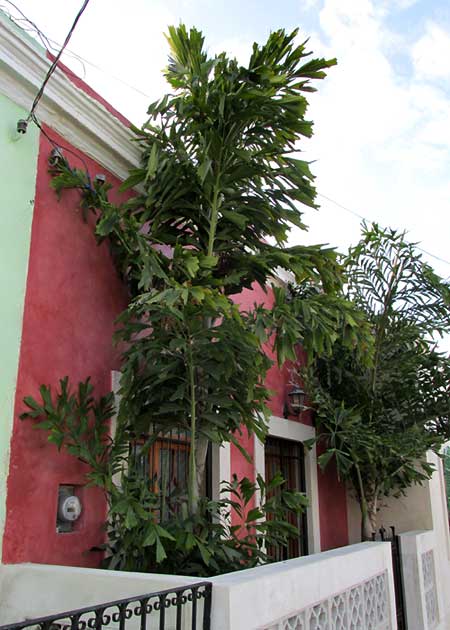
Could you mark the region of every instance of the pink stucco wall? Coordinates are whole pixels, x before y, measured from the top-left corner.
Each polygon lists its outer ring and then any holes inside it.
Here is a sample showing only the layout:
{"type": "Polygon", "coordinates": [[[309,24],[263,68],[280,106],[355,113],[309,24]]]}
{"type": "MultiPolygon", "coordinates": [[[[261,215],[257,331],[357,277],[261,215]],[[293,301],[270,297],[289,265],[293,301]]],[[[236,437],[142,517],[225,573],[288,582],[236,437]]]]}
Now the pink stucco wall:
{"type": "MultiPolygon", "coordinates": [[[[319,501],[321,536],[321,550],[330,549],[348,544],[348,532],[346,494],[345,486],[338,480],[335,468],[330,465],[324,473],[318,467],[318,479],[319,501]]],[[[288,362],[280,369],[275,362],[276,358],[269,343],[265,349],[268,355],[274,362],[267,375],[266,385],[272,392],[269,408],[274,416],[283,417],[284,407],[291,380],[290,367],[288,362]]],[[[245,290],[240,294],[233,296],[234,301],[240,305],[243,310],[250,310],[255,303],[264,305],[269,308],[273,305],[273,293],[271,289],[263,290],[256,282],[251,290],[245,290]]],[[[246,476],[253,480],[255,479],[255,472],[253,464],[248,462],[240,452],[238,448],[232,445],[230,454],[231,460],[231,472],[240,477],[246,476]]],[[[313,425],[313,415],[311,411],[302,412],[300,420],[294,417],[290,417],[290,421],[313,425]]],[[[252,457],[254,454],[254,437],[249,438],[244,431],[241,442],[252,457]]],[[[300,363],[305,360],[305,356],[301,349],[298,352],[298,359],[300,363]]],[[[234,523],[239,522],[235,515],[234,523]]]]}
{"type": "Polygon", "coordinates": [[[318,469],[319,509],[321,540],[321,550],[323,551],[349,545],[348,532],[347,507],[346,489],[344,484],[338,480],[335,466],[331,463],[324,472],[318,469]]]}
{"type": "MultiPolygon", "coordinates": [[[[34,562],[81,566],[99,566],[100,554],[89,549],[103,542],[106,502],[100,490],[85,486],[86,466],[47,442],[45,432],[32,430],[31,423],[17,418],[24,409],[22,400],[25,395],[37,395],[40,383],[56,385],[59,378],[67,374],[74,384],[90,375],[98,395],[110,391],[110,371],[119,367],[118,358],[111,341],[115,317],[126,307],[127,295],[115,271],[106,242],[97,247],[90,223],[85,225],[80,214],[78,193],[66,192],[59,203],[50,185],[47,161],[51,146],[45,137],[41,136],[22,338],[15,406],[7,500],[7,514],[3,544],[3,561],[7,563],[34,562]],[[83,504],[83,514],[74,531],[68,534],[55,533],[58,484],[77,484],[83,504]]],[[[345,490],[337,480],[335,472],[330,468],[325,474],[319,473],[319,494],[322,549],[348,543],[345,490]]],[[[274,364],[267,375],[267,385],[273,392],[269,407],[274,415],[282,416],[290,376],[288,365],[279,370],[274,364]]],[[[252,291],[246,290],[233,298],[246,310],[256,302],[272,306],[273,294],[255,285],[252,291]]],[[[231,471],[240,476],[255,477],[254,467],[231,445],[231,471]]],[[[70,80],[82,90],[98,101],[127,126],[128,121],[72,73],[67,71],[70,80]]],[[[244,432],[240,440],[250,455],[254,455],[254,439],[244,432]]],[[[92,175],[106,170],[86,156],[82,156],[92,175]]],[[[46,129],[56,142],[76,150],[50,130],[46,129]]],[[[312,424],[311,414],[303,412],[301,422],[312,424]]],[[[70,153],[70,162],[82,168],[83,163],[70,153]]],[[[115,177],[106,173],[112,184],[120,184],[115,177]]],[[[267,353],[274,358],[268,346],[267,353]]]]}
{"type": "MultiPolygon", "coordinates": [[[[99,552],[89,552],[90,548],[103,542],[106,504],[100,489],[86,487],[85,465],[48,442],[44,431],[33,429],[30,421],[21,421],[17,416],[26,409],[21,399],[26,395],[38,396],[38,389],[42,382],[56,387],[59,378],[68,375],[74,385],[90,375],[97,395],[111,390],[110,371],[119,367],[111,340],[116,316],[125,308],[127,301],[125,291],[114,269],[107,243],[97,246],[91,225],[83,222],[79,207],[79,195],[75,192],[65,192],[60,203],[51,187],[47,161],[51,148],[45,137],[41,135],[39,160],[22,336],[8,483],[6,524],[3,542],[3,559],[4,563],[33,562],[97,567],[100,559],[99,552]],[[81,486],[79,491],[83,504],[83,514],[73,533],[55,533],[58,484],[72,484],[81,486]]],[[[84,156],[92,175],[105,170],[84,156]]],[[[72,154],[69,159],[75,166],[81,166],[72,154]]],[[[66,145],[47,129],[57,142],[66,145]]],[[[118,184],[114,177],[108,176],[112,182],[118,184]]]]}

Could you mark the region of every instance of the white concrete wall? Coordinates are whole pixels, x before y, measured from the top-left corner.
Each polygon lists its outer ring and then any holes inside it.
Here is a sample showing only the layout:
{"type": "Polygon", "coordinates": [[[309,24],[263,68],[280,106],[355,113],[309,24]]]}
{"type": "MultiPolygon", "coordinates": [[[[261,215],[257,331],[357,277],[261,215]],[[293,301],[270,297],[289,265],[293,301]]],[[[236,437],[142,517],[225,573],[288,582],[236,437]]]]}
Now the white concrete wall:
{"type": "Polygon", "coordinates": [[[391,497],[382,500],[379,516],[379,523],[386,528],[391,525],[395,526],[398,533],[415,530],[428,530],[433,529],[433,517],[430,492],[430,482],[426,482],[422,485],[415,485],[407,489],[405,496],[401,496],[397,498],[391,497]]]}
{"type": "Polygon", "coordinates": [[[167,589],[200,581],[198,578],[154,574],[150,574],[34,564],[4,565],[0,566],[0,625],[67,611],[93,605],[167,589]]]}
{"type": "Polygon", "coordinates": [[[442,461],[437,455],[430,453],[428,457],[429,461],[435,465],[436,471],[429,483],[431,510],[433,521],[433,530],[435,538],[435,557],[438,591],[442,604],[443,629],[450,630],[450,541],[449,520],[446,496],[444,475],[442,461]]]}
{"type": "Polygon", "coordinates": [[[400,535],[405,604],[408,630],[443,630],[448,627],[445,621],[444,603],[442,597],[442,591],[438,582],[437,560],[438,552],[436,545],[436,537],[433,531],[409,532],[400,535]]]}
{"type": "MultiPolygon", "coordinates": [[[[424,540],[428,541],[433,540],[434,558],[438,593],[441,609],[441,627],[450,630],[450,537],[445,484],[442,461],[436,454],[429,452],[427,458],[436,468],[430,480],[421,485],[414,486],[408,489],[404,497],[387,499],[382,502],[378,516],[378,523],[388,529],[389,525],[394,525],[398,534],[409,534],[404,538],[405,553],[410,556],[425,544],[424,540]],[[422,532],[419,542],[412,542],[418,532],[422,532]]],[[[360,540],[360,515],[358,505],[354,498],[348,499],[349,541],[354,543],[360,540]]],[[[405,581],[419,580],[419,570],[410,558],[405,569],[405,581]],[[406,574],[411,571],[411,575],[406,574]]],[[[417,592],[415,597],[410,597],[411,610],[418,605],[417,592]]],[[[411,623],[419,618],[418,608],[415,613],[410,613],[411,623]]],[[[424,630],[423,622],[420,622],[416,629],[424,630]]],[[[416,584],[414,588],[419,589],[420,584],[416,584]]]]}
{"type": "MultiPolygon", "coordinates": [[[[396,528],[396,533],[402,533],[412,531],[434,530],[439,522],[442,536],[448,541],[448,525],[447,508],[444,504],[446,499],[445,484],[443,476],[442,463],[439,457],[430,451],[427,457],[429,462],[434,464],[437,469],[430,480],[421,485],[415,485],[407,489],[404,496],[383,498],[381,502],[378,517],[379,526],[383,526],[387,529],[393,524],[396,528]]],[[[359,506],[350,489],[347,494],[347,507],[350,545],[361,541],[361,518],[359,506]]],[[[450,550],[450,541],[446,543],[450,550]]]]}
{"type": "MultiPolygon", "coordinates": [[[[361,630],[395,630],[395,611],[390,546],[386,543],[366,543],[220,576],[213,579],[212,630],[246,630],[287,628],[287,619],[317,614],[322,619],[333,615],[332,606],[340,602],[348,614],[366,616],[374,613],[377,603],[379,610],[384,609],[382,622],[371,625],[360,625],[361,630]]],[[[174,576],[119,572],[56,566],[26,564],[22,565],[7,565],[0,568],[0,625],[60,612],[191,583],[199,579],[174,576]]],[[[320,629],[329,627],[324,625],[310,626],[320,629]]],[[[134,630],[137,619],[129,626],[134,630]]]]}
{"type": "Polygon", "coordinates": [[[384,526],[395,525],[399,534],[428,530],[428,534],[418,542],[419,548],[424,544],[422,540],[433,541],[432,545],[427,541],[434,550],[434,557],[438,594],[441,608],[440,612],[442,627],[450,630],[450,537],[445,484],[442,461],[436,454],[429,452],[427,456],[428,461],[434,465],[436,469],[430,480],[420,486],[415,486],[407,490],[406,496],[398,499],[391,499],[380,509],[379,520],[384,526]]]}
{"type": "Polygon", "coordinates": [[[213,579],[212,630],[286,630],[302,620],[312,624],[298,627],[309,627],[327,630],[334,599],[341,597],[351,607],[352,593],[357,591],[362,600],[361,611],[367,611],[366,606],[364,583],[377,576],[383,576],[386,588],[386,618],[382,624],[367,625],[363,619],[354,626],[366,630],[396,630],[394,594],[390,545],[386,543],[362,543],[360,544],[222,576],[213,579]],[[314,623],[311,619],[311,614],[316,615],[314,623]]]}
{"type": "MultiPolygon", "coordinates": [[[[393,524],[396,528],[397,533],[418,530],[428,530],[433,528],[433,522],[430,493],[428,482],[423,485],[416,485],[408,489],[405,495],[398,498],[391,497],[382,499],[378,519],[379,526],[383,526],[387,529],[393,524]]],[[[354,544],[361,541],[361,517],[359,505],[350,490],[347,494],[347,509],[349,533],[349,543],[354,544]]]]}

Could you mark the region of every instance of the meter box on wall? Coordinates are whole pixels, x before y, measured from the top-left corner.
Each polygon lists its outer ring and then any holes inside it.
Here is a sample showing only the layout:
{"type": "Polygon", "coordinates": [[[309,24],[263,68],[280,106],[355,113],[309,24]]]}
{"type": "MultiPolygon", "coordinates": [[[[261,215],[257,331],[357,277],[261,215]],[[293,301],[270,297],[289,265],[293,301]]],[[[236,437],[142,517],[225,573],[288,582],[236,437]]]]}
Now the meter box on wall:
{"type": "Polygon", "coordinates": [[[77,487],[73,485],[60,485],[58,489],[58,502],[56,528],[57,533],[66,533],[74,531],[74,525],[81,515],[82,511],[81,501],[77,495],[77,487]]]}

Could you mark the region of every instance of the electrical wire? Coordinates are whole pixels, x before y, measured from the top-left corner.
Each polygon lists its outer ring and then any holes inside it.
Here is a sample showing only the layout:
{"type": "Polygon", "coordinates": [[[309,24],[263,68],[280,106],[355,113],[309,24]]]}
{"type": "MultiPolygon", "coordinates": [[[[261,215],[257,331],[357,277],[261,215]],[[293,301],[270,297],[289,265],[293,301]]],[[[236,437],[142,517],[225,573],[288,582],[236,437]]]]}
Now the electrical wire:
{"type": "Polygon", "coordinates": [[[52,147],[58,151],[63,150],[79,159],[83,165],[89,181],[90,179],[89,170],[86,162],[82,155],[70,148],[66,146],[56,142],[49,136],[43,127],[41,123],[33,112],[32,118],[33,122],[39,129],[44,136],[52,146],[52,147]]]}
{"type": "MultiPolygon", "coordinates": [[[[7,11],[8,17],[14,21],[19,22],[24,21],[28,23],[32,28],[49,54],[53,56],[53,52],[59,49],[39,91],[35,98],[27,120],[32,120],[38,127],[53,147],[57,149],[61,148],[78,158],[84,164],[87,173],[88,171],[86,163],[82,157],[69,148],[58,145],[49,137],[36,117],[34,112],[41,97],[47,83],[55,69],[63,53],[67,54],[81,63],[85,76],[86,74],[85,63],[143,96],[147,98],[152,98],[147,94],[139,89],[120,78],[108,72],[96,64],[88,60],[74,52],[66,49],[68,43],[72,35],[77,23],[88,4],[90,0],[85,0],[75,19],[69,32],[63,44],[59,45],[56,41],[45,35],[41,29],[31,20],[22,11],[15,3],[10,0],[3,0],[15,9],[21,16],[21,18],[15,18],[7,11]]],[[[325,195],[321,193],[316,194],[326,200],[361,220],[371,222],[372,220],[325,195]]],[[[450,261],[434,254],[418,246],[416,246],[419,251],[441,262],[450,266],[450,261]]],[[[69,69],[67,69],[70,74],[75,77],[77,76],[69,69]]]]}
{"type": "Polygon", "coordinates": [[[78,22],[86,8],[90,0],[84,0],[83,4],[77,14],[61,48],[52,63],[37,94],[36,95],[31,107],[27,120],[34,120],[34,113],[39,102],[44,92],[46,86],[57,66],[61,56],[70,40],[78,22]]]}
{"type": "MultiPolygon", "coordinates": [[[[89,60],[70,50],[66,50],[65,53],[70,55],[73,58],[83,64],[85,63],[103,74],[108,77],[113,79],[118,82],[144,97],[150,99],[155,98],[150,95],[144,92],[140,89],[134,86],[118,76],[113,74],[89,60]]],[[[57,43],[55,42],[49,38],[53,43],[57,43]]]]}
{"type": "MultiPolygon", "coordinates": [[[[349,208],[329,197],[323,194],[318,192],[317,196],[321,197],[332,203],[338,207],[342,209],[361,220],[373,223],[372,220],[353,210],[349,208]]],[[[430,252],[416,245],[416,249],[429,256],[441,262],[450,266],[450,261],[445,259],[430,252]]]]}
{"type": "MultiPolygon", "coordinates": [[[[79,62],[82,69],[83,77],[85,81],[87,73],[85,64],[81,57],[80,57],[71,51],[67,47],[64,51],[64,54],[79,62]]],[[[80,77],[69,68],[68,69],[67,64],[64,69],[65,72],[74,78],[78,79],[80,77]]],[[[54,49],[58,50],[61,45],[51,38],[47,37],[48,41],[54,44],[54,49]]],[[[51,51],[48,51],[49,55],[53,55],[51,51]]]]}
{"type": "MultiPolygon", "coordinates": [[[[15,3],[10,0],[2,0],[6,2],[16,10],[22,18],[14,18],[10,12],[6,10],[4,6],[1,7],[11,20],[17,23],[24,21],[28,23],[32,28],[38,36],[40,40],[44,47],[49,51],[49,48],[53,48],[48,37],[43,33],[33,21],[29,19],[21,9],[15,3]]],[[[21,28],[24,27],[20,24],[21,28]]]]}
{"type": "MultiPolygon", "coordinates": [[[[63,45],[59,45],[53,40],[44,34],[34,22],[28,18],[16,4],[10,0],[3,0],[15,9],[22,18],[13,17],[11,13],[5,9],[4,5],[0,5],[0,8],[5,11],[9,18],[23,29],[23,25],[18,23],[25,22],[31,26],[31,29],[24,29],[35,33],[38,37],[48,54],[55,58],[48,71],[41,87],[34,100],[33,105],[28,116],[27,121],[32,121],[55,150],[58,151],[63,150],[77,158],[83,165],[90,185],[90,177],[87,163],[81,154],[68,147],[55,142],[47,133],[35,113],[36,107],[43,93],[45,86],[55,69],[60,59],[63,52],[69,53],[66,47],[72,35],[77,23],[90,0],[85,0],[74,21],[63,45]],[[56,58],[53,53],[59,50],[56,58]]],[[[85,72],[84,65],[81,58],[73,53],[71,55],[81,63],[85,72]]],[[[68,73],[77,78],[75,74],[69,69],[67,69],[68,73]]]]}
{"type": "MultiPolygon", "coordinates": [[[[10,19],[18,24],[24,30],[35,33],[49,54],[53,56],[55,52],[61,48],[61,44],[44,34],[42,30],[21,11],[19,7],[9,0],[1,0],[12,6],[22,17],[22,19],[17,18],[3,8],[10,19]],[[21,23],[23,21],[27,22],[31,27],[31,29],[25,29],[21,23]]],[[[135,86],[129,83],[120,77],[106,70],[100,66],[76,53],[70,49],[66,48],[63,53],[71,57],[80,63],[83,69],[84,76],[86,76],[86,69],[84,63],[95,69],[99,72],[125,86],[142,96],[149,99],[155,98],[135,86]]],[[[78,78],[76,74],[69,69],[67,69],[70,75],[78,78]]]]}
{"type": "MultiPolygon", "coordinates": [[[[53,59],[55,55],[60,49],[62,45],[48,36],[38,27],[36,23],[29,19],[21,10],[17,5],[9,0],[2,0],[13,7],[22,17],[17,17],[7,10],[5,5],[0,4],[0,8],[8,17],[8,18],[26,32],[36,35],[40,42],[47,52],[48,55],[53,59]],[[29,24],[28,28],[23,24],[25,23],[29,24]]],[[[78,61],[81,66],[84,80],[85,79],[87,74],[85,64],[82,58],[68,49],[67,47],[63,53],[78,61]]],[[[80,77],[76,74],[66,67],[65,72],[70,76],[77,79],[80,77]]]]}

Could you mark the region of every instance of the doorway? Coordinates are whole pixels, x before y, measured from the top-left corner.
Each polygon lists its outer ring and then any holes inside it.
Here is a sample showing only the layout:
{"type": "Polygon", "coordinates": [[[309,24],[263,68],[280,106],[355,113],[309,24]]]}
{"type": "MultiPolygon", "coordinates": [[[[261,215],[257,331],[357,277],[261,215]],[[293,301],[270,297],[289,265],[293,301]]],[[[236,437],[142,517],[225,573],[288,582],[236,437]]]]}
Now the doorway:
{"type": "MultiPolygon", "coordinates": [[[[265,443],[265,477],[267,483],[269,481],[280,471],[286,481],[285,488],[306,493],[305,463],[303,443],[269,436],[265,443]]],[[[298,537],[291,538],[287,547],[274,547],[268,551],[275,561],[279,561],[307,555],[308,550],[307,514],[306,510],[298,516],[292,514],[288,521],[298,529],[298,537]]]]}

